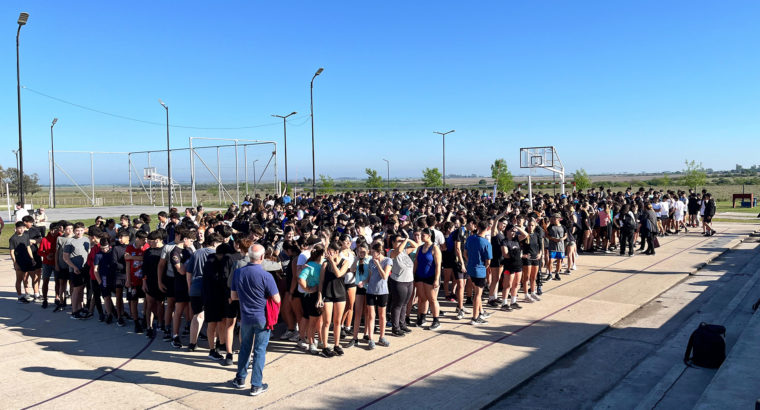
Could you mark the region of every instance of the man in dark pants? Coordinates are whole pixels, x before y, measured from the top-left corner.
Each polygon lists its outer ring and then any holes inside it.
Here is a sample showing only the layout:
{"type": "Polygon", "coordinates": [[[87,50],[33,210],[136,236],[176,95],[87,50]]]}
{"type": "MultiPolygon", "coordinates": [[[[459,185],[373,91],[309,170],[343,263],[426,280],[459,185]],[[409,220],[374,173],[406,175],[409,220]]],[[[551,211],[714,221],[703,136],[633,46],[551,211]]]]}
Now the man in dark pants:
{"type": "Polygon", "coordinates": [[[621,256],[625,254],[626,245],[629,247],[628,256],[633,256],[634,242],[634,234],[638,225],[635,215],[630,210],[630,205],[624,205],[617,220],[618,226],[620,229],[620,254],[621,256]]]}

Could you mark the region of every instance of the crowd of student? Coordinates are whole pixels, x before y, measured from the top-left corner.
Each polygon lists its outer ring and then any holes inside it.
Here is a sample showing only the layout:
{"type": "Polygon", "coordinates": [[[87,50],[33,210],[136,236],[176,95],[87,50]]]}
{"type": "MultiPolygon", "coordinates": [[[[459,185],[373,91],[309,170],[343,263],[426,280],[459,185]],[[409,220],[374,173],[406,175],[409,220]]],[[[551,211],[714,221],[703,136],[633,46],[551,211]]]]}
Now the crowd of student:
{"type": "Polygon", "coordinates": [[[41,302],[42,308],[48,308],[49,280],[54,279],[54,313],[71,309],[71,319],[97,318],[105,324],[132,325],[135,332],[154,337],[160,334],[175,347],[196,350],[199,340],[208,340],[209,357],[227,366],[233,364],[233,340],[241,306],[235,299],[233,279],[236,270],[249,264],[249,253],[255,243],[264,247],[265,259],[260,266],[272,275],[282,299],[280,318],[287,327],[279,339],[291,341],[307,352],[328,358],[343,355],[345,349],[364,344],[367,349],[390,346],[390,337],[403,337],[414,328],[434,330],[442,326],[441,300],[453,303],[452,318],[477,326],[487,324],[489,316],[497,310],[510,312],[541,300],[543,283],[572,273],[581,254],[615,252],[633,257],[636,242],[644,254],[654,255],[658,236],[678,234],[701,224],[704,235],[715,234],[710,222],[716,207],[709,193],[673,192],[639,189],[614,192],[602,188],[565,194],[537,194],[531,200],[519,192],[492,196],[475,191],[353,192],[327,196],[247,198],[239,207],[233,203],[225,212],[205,212],[202,207],[159,213],[156,229],[151,229],[152,217],[144,214],[134,219],[124,215],[118,220],[98,218],[93,226],[65,221],[53,222],[45,234],[28,214],[18,221],[10,241],[19,303],[41,302]]]}

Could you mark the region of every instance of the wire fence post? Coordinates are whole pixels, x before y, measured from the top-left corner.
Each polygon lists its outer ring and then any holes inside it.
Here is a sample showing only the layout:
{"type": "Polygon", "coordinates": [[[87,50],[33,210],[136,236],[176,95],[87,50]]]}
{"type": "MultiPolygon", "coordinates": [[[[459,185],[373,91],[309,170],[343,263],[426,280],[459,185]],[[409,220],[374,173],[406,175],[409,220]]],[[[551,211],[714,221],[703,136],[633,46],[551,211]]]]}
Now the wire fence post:
{"type": "Polygon", "coordinates": [[[238,141],[237,138],[234,142],[235,154],[235,169],[236,191],[236,203],[239,204],[240,202],[240,195],[239,178],[239,174],[238,169],[239,171],[238,160],[238,141]]]}

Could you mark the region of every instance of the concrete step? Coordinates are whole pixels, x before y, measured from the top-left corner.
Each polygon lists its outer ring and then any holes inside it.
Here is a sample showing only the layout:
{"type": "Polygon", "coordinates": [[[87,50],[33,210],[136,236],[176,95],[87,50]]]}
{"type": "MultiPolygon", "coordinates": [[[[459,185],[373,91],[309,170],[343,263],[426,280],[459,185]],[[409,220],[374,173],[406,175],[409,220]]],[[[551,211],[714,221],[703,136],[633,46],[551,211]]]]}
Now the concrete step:
{"type": "Polygon", "coordinates": [[[760,313],[751,314],[751,307],[752,299],[756,299],[759,293],[755,292],[750,295],[742,306],[743,311],[752,315],[738,339],[729,352],[726,360],[716,373],[698,400],[695,409],[704,410],[713,409],[740,408],[750,409],[760,398],[760,353],[760,313]]]}
{"type": "MultiPolygon", "coordinates": [[[[609,392],[594,406],[598,408],[632,408],[641,409],[690,407],[697,403],[700,394],[710,382],[717,371],[713,369],[692,368],[685,366],[682,361],[685,348],[689,337],[701,322],[721,324],[727,327],[727,350],[731,347],[749,319],[747,315],[736,313],[760,285],[760,254],[755,252],[754,256],[741,266],[736,266],[724,275],[711,287],[709,299],[705,302],[659,347],[648,357],[632,370],[609,392]]],[[[696,279],[708,278],[711,273],[710,268],[697,273],[696,279]]],[[[740,245],[738,249],[755,250],[749,245],[740,245]]]]}

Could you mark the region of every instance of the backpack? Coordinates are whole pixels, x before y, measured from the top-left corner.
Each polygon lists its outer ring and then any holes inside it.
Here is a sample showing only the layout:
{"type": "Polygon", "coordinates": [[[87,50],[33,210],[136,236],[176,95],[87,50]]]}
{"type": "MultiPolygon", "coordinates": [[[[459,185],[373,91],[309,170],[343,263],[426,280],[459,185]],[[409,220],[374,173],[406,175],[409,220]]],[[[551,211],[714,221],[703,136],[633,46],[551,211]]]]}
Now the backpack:
{"type": "Polygon", "coordinates": [[[703,321],[690,337],[684,357],[684,363],[689,365],[689,361],[693,362],[695,365],[706,368],[718,368],[722,364],[726,357],[726,344],[725,340],[726,328],[720,325],[706,324],[703,321]]]}
{"type": "Polygon", "coordinates": [[[623,226],[625,229],[634,230],[637,228],[637,222],[636,218],[633,214],[633,213],[629,211],[629,212],[624,215],[623,216],[623,226]]]}

